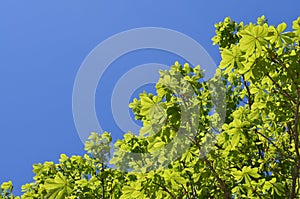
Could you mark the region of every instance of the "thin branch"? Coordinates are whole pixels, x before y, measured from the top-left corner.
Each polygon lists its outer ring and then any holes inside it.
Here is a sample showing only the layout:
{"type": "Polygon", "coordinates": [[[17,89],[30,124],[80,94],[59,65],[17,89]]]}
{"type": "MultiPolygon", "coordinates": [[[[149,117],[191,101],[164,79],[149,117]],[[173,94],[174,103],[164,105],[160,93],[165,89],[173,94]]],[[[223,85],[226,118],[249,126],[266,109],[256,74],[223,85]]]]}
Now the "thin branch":
{"type": "MultiPolygon", "coordinates": [[[[281,149],[269,138],[260,132],[256,129],[254,129],[255,133],[259,134],[260,135],[264,138],[271,144],[275,147],[277,151],[282,151],[282,149],[281,149]]],[[[280,155],[282,155],[288,158],[293,158],[287,154],[287,155],[283,153],[280,155]]]]}
{"type": "Polygon", "coordinates": [[[189,193],[188,192],[182,184],[181,186],[184,190],[184,195],[188,196],[187,197],[187,199],[190,199],[189,193]]]}
{"type": "Polygon", "coordinates": [[[166,187],[159,184],[153,181],[152,182],[152,183],[158,186],[164,191],[168,193],[173,199],[177,199],[176,195],[167,189],[166,187]]]}
{"type": "Polygon", "coordinates": [[[283,89],[268,73],[266,73],[266,76],[278,87],[284,96],[285,96],[295,104],[296,104],[298,103],[294,100],[296,99],[291,98],[293,97],[289,95],[291,94],[289,94],[284,90],[283,89]]]}
{"type": "MultiPolygon", "coordinates": [[[[105,199],[105,183],[104,185],[105,182],[103,176],[101,180],[102,186],[102,199],[105,199]]],[[[102,162],[101,171],[102,172],[104,172],[105,166],[102,162]]]]}
{"type": "Polygon", "coordinates": [[[298,96],[296,107],[295,115],[294,130],[293,134],[294,136],[294,145],[296,154],[296,158],[295,162],[296,164],[294,170],[294,172],[292,178],[292,184],[290,198],[291,199],[295,198],[297,194],[296,192],[296,188],[297,180],[299,177],[300,161],[299,144],[298,124],[299,116],[299,111],[300,101],[299,96],[300,98],[300,92],[298,88],[297,89],[297,98],[298,96]]]}
{"type": "Polygon", "coordinates": [[[209,160],[205,157],[203,158],[206,164],[210,169],[216,178],[221,188],[224,193],[224,199],[231,199],[231,196],[227,189],[227,187],[223,180],[220,178],[216,171],[211,164],[209,160]]]}
{"type": "Polygon", "coordinates": [[[250,91],[249,86],[248,86],[246,81],[244,75],[242,75],[244,85],[246,88],[248,96],[248,102],[250,110],[251,110],[251,106],[253,102],[252,100],[250,91]]]}
{"type": "Polygon", "coordinates": [[[296,81],[295,81],[293,76],[290,71],[287,67],[285,63],[279,58],[277,54],[270,50],[269,49],[270,56],[271,54],[271,59],[273,59],[273,61],[276,61],[286,70],[289,77],[293,82],[296,86],[297,85],[296,81]]]}

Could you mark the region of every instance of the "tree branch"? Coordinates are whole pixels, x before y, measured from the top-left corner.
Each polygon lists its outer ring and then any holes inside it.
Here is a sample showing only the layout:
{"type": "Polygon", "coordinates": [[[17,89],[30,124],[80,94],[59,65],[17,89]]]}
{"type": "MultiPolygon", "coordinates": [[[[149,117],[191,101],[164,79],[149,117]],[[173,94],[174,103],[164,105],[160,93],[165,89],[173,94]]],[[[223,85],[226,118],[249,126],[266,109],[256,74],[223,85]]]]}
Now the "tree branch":
{"type": "Polygon", "coordinates": [[[221,188],[224,193],[224,199],[231,199],[231,194],[228,192],[226,184],[224,182],[219,176],[216,171],[211,164],[209,160],[205,157],[203,158],[206,164],[210,169],[216,178],[221,188]]]}
{"type": "Polygon", "coordinates": [[[242,75],[244,85],[246,88],[248,96],[248,102],[250,110],[251,110],[251,106],[253,102],[252,100],[250,91],[249,86],[248,86],[246,81],[244,75],[242,75]]]}
{"type": "Polygon", "coordinates": [[[295,198],[297,194],[296,193],[296,188],[297,180],[299,177],[300,161],[299,144],[298,124],[299,117],[299,113],[300,99],[299,100],[300,94],[298,87],[297,89],[297,97],[298,97],[296,106],[295,117],[293,134],[294,136],[294,141],[296,156],[295,162],[296,164],[294,170],[294,172],[292,178],[292,184],[290,198],[291,199],[295,198]]]}
{"type": "Polygon", "coordinates": [[[168,193],[173,199],[177,199],[176,195],[167,189],[166,187],[159,184],[153,181],[152,182],[152,183],[158,186],[164,191],[168,193]]]}
{"type": "Polygon", "coordinates": [[[290,71],[287,67],[285,63],[279,58],[277,54],[270,50],[269,51],[271,57],[271,61],[272,60],[275,62],[277,62],[286,70],[289,77],[296,86],[297,84],[295,81],[293,76],[290,71]]]}
{"type": "Polygon", "coordinates": [[[291,98],[293,97],[291,96],[284,90],[283,89],[268,73],[266,73],[266,76],[279,88],[283,95],[293,102],[294,104],[298,103],[294,100],[296,99],[291,98]]]}

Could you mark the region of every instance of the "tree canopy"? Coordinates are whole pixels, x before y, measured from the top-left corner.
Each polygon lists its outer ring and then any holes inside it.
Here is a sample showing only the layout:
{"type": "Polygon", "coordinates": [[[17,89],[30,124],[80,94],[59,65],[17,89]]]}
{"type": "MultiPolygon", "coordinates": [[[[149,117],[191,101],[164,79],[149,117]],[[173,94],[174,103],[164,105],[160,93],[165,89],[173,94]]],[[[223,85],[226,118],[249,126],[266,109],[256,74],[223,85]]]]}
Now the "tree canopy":
{"type": "Polygon", "coordinates": [[[300,123],[300,17],[292,22],[292,27],[287,30],[287,24],[269,25],[267,20],[263,15],[254,23],[245,24],[236,22],[228,17],[222,22],[215,24],[216,34],[212,39],[214,45],[218,45],[222,59],[217,70],[215,77],[209,82],[203,80],[205,72],[198,66],[193,67],[186,63],[182,65],[177,62],[166,71],[160,71],[160,78],[156,85],[156,93],[141,93],[139,99],[135,99],[129,106],[133,110],[136,119],[143,122],[139,137],[130,132],[112,146],[110,134],[106,132],[102,134],[92,133],[85,145],[87,153],[83,156],[68,157],[62,153],[58,163],[48,162],[33,165],[34,181],[22,186],[23,195],[18,197],[12,194],[13,187],[12,182],[5,182],[1,185],[0,198],[35,198],[56,199],[67,198],[71,199],[82,198],[119,198],[123,199],[142,198],[198,199],[203,198],[257,198],[261,199],[278,198],[299,198],[300,180],[299,176],[300,162],[299,132],[300,123]]]}

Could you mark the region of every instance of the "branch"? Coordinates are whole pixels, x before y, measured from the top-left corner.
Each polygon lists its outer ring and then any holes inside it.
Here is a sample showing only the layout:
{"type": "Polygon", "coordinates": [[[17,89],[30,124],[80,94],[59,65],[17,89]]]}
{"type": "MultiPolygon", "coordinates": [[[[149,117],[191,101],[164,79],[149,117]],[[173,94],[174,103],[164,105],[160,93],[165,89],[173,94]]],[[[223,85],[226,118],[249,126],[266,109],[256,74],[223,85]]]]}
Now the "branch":
{"type": "Polygon", "coordinates": [[[219,176],[216,171],[211,164],[209,160],[205,157],[203,158],[205,162],[210,169],[213,173],[217,180],[221,188],[224,193],[224,199],[230,199],[232,198],[230,194],[227,189],[227,187],[225,183],[223,181],[219,176]]]}
{"type": "Polygon", "coordinates": [[[286,70],[289,77],[293,82],[296,86],[297,84],[294,79],[293,76],[290,71],[287,67],[285,63],[279,58],[277,54],[270,50],[269,49],[270,56],[271,54],[271,60],[272,58],[275,63],[276,61],[286,70]]]}
{"type": "Polygon", "coordinates": [[[252,100],[250,91],[249,86],[248,86],[246,81],[244,75],[242,75],[244,85],[246,88],[248,96],[248,102],[250,110],[251,110],[251,106],[253,102],[252,100]]]}
{"type": "Polygon", "coordinates": [[[267,72],[266,74],[267,78],[268,76],[270,80],[279,88],[283,95],[293,102],[295,104],[296,104],[298,103],[294,100],[296,99],[291,98],[293,97],[291,96],[284,90],[283,89],[280,85],[276,82],[275,81],[267,72]]]}
{"type": "MultiPolygon", "coordinates": [[[[193,182],[191,174],[188,172],[187,174],[189,178],[190,183],[187,185],[191,187],[192,193],[193,198],[196,198],[196,194],[195,196],[196,191],[193,185],[193,182]]],[[[187,197],[190,198],[191,198],[189,195],[188,191],[184,188],[184,185],[183,187],[185,190],[187,194],[187,197]]],[[[182,162],[183,167],[186,168],[187,168],[185,164],[185,162],[182,162]]]]}
{"type": "Polygon", "coordinates": [[[162,187],[162,190],[168,193],[173,199],[177,199],[177,198],[174,193],[173,193],[166,188],[166,187],[159,184],[153,181],[152,182],[152,183],[160,187],[161,189],[162,187]]]}
{"type": "MultiPolygon", "coordinates": [[[[101,180],[102,186],[102,199],[105,199],[105,183],[104,185],[105,182],[103,176],[101,180]]],[[[102,162],[101,172],[104,172],[105,166],[102,162]]]]}
{"type": "Polygon", "coordinates": [[[295,162],[296,164],[294,170],[294,172],[292,178],[292,185],[291,190],[290,199],[292,199],[296,197],[296,188],[297,180],[299,177],[300,161],[299,144],[298,124],[299,116],[299,111],[300,101],[299,96],[300,98],[300,92],[298,88],[297,89],[297,98],[298,96],[296,107],[295,115],[294,128],[294,133],[293,131],[295,146],[296,158],[295,162]]]}
{"type": "MultiPolygon", "coordinates": [[[[259,134],[260,135],[264,138],[271,144],[275,147],[277,151],[282,151],[282,149],[281,149],[269,138],[260,132],[256,129],[254,129],[255,133],[259,134]]],[[[293,158],[287,154],[287,155],[283,153],[282,154],[282,155],[288,158],[293,158]]]]}

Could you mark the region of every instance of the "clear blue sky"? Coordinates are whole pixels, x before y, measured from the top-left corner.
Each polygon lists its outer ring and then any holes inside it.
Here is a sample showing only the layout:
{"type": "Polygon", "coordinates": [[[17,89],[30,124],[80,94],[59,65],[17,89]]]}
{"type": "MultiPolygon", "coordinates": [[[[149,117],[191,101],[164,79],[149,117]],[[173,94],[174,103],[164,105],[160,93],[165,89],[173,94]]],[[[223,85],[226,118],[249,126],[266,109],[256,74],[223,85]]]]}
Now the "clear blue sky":
{"type": "MultiPolygon", "coordinates": [[[[220,59],[218,48],[212,45],[211,38],[214,34],[214,23],[221,21],[224,17],[229,16],[238,21],[255,22],[257,17],[263,14],[268,18],[270,23],[275,24],[285,21],[290,25],[292,21],[298,17],[300,2],[296,0],[250,1],[240,1],[234,0],[220,1],[212,0],[204,1],[196,0],[182,1],[176,0],[125,0],[115,1],[91,0],[87,1],[71,0],[59,0],[46,1],[28,0],[24,1],[8,0],[1,0],[0,5],[0,105],[0,150],[1,154],[0,163],[0,182],[10,180],[14,182],[16,188],[15,193],[20,194],[20,185],[32,181],[32,164],[52,160],[57,161],[60,153],[83,155],[83,145],[76,131],[72,114],[72,90],[76,74],[82,62],[91,50],[108,37],[115,34],[129,29],[149,26],[168,28],[179,31],[193,38],[203,46],[218,64],[220,59]]],[[[128,67],[136,63],[161,62],[170,65],[175,61],[173,57],[164,53],[155,52],[151,53],[139,53],[122,58],[119,63],[125,62],[128,67]]],[[[103,126],[106,130],[117,133],[118,129],[112,120],[108,107],[104,112],[96,113],[104,117],[103,126]]],[[[111,67],[111,74],[120,75],[118,67],[111,67]]],[[[106,96],[102,96],[101,84],[99,85],[96,100],[106,96]]],[[[96,106],[101,107],[98,100],[96,106]]]]}

